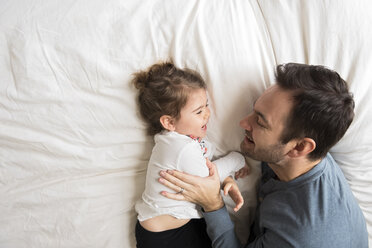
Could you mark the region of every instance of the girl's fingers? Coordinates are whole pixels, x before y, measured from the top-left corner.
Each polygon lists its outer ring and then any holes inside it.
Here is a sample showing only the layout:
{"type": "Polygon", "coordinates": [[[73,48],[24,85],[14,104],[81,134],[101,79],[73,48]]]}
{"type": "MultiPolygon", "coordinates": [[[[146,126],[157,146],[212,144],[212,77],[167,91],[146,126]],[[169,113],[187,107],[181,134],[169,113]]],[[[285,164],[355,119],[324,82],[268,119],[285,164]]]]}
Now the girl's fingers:
{"type": "Polygon", "coordinates": [[[244,203],[244,199],[242,198],[241,194],[240,194],[237,201],[236,207],[234,209],[235,213],[236,212],[242,207],[244,203]]]}
{"type": "Polygon", "coordinates": [[[242,172],[240,169],[239,171],[235,173],[235,177],[236,179],[241,178],[242,174],[242,172]]]}
{"type": "Polygon", "coordinates": [[[250,174],[250,168],[246,166],[244,167],[235,173],[235,177],[236,179],[241,178],[243,178],[250,174]]]}
{"type": "Polygon", "coordinates": [[[240,171],[239,171],[235,173],[235,178],[238,179],[240,174],[240,171]]]}
{"type": "Polygon", "coordinates": [[[232,184],[231,183],[227,183],[224,188],[224,195],[226,196],[227,195],[229,191],[232,186],[232,184]]]}
{"type": "Polygon", "coordinates": [[[236,211],[237,213],[238,209],[239,211],[242,206],[244,202],[239,202],[239,205],[238,203],[234,209],[235,213],[236,211]]]}

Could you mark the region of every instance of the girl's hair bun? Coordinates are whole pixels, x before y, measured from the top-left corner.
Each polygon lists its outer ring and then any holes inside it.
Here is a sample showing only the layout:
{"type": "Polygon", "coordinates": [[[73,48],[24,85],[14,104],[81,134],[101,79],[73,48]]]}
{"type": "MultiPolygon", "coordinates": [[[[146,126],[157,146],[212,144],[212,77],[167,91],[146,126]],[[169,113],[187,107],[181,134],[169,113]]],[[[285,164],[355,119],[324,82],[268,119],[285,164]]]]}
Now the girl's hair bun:
{"type": "Polygon", "coordinates": [[[133,74],[134,76],[133,81],[132,81],[134,85],[137,89],[142,90],[148,87],[150,83],[160,78],[167,77],[171,76],[176,70],[176,68],[172,62],[168,61],[152,65],[151,67],[146,70],[137,72],[133,74]]]}

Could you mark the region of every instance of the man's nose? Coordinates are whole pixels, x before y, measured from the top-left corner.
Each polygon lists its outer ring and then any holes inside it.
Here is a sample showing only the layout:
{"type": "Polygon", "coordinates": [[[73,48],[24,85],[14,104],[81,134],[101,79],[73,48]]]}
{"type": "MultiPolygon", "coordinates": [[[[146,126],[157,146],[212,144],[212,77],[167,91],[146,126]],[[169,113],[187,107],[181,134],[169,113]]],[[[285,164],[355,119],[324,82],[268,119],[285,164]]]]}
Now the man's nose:
{"type": "Polygon", "coordinates": [[[252,112],[251,114],[242,119],[239,124],[240,124],[241,127],[246,130],[251,131],[252,131],[252,126],[250,122],[250,117],[252,116],[252,112]]]}

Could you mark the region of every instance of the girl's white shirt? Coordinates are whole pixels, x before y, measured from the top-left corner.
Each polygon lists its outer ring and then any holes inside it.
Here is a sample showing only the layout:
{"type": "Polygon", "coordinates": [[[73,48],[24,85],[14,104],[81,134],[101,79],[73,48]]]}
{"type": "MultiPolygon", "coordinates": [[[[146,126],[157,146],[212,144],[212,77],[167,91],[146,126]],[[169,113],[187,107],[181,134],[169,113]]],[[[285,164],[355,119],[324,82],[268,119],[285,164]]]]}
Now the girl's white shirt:
{"type": "MultiPolygon", "coordinates": [[[[206,165],[206,157],[211,160],[215,149],[210,142],[204,140],[207,150],[206,154],[203,155],[199,142],[185,135],[174,132],[164,131],[154,136],[155,145],[148,164],[145,189],[141,198],[137,202],[135,208],[138,214],[138,220],[141,221],[161,215],[170,215],[180,219],[201,218],[200,208],[195,204],[189,202],[172,200],[165,197],[160,194],[161,191],[165,191],[172,192],[172,190],[164,186],[158,182],[160,171],[169,169],[182,171],[194,175],[205,177],[210,174],[206,165]]],[[[239,152],[231,152],[226,156],[214,161],[217,167],[222,182],[229,175],[230,176],[245,165],[244,157],[239,152]]]]}

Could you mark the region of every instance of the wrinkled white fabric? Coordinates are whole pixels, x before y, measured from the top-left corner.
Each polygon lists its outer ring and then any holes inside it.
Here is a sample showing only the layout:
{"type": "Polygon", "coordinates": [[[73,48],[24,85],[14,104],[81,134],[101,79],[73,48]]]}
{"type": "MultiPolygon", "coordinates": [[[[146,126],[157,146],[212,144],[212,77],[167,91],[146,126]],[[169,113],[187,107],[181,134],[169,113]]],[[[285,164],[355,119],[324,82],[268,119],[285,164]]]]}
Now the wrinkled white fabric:
{"type": "MultiPolygon", "coordinates": [[[[134,228],[136,217],[134,205],[144,190],[146,169],[153,145],[152,138],[145,135],[145,126],[138,114],[135,99],[136,91],[129,81],[133,72],[170,57],[179,66],[198,70],[207,82],[212,115],[209,123],[208,138],[217,147],[216,156],[238,149],[244,132],[238,125],[239,120],[251,111],[253,102],[266,88],[274,83],[274,68],[278,63],[295,62],[325,65],[337,71],[348,82],[356,100],[355,118],[345,137],[330,151],[343,171],[366,217],[372,247],[372,120],[372,37],[372,2],[367,0],[356,1],[338,0],[290,1],[238,0],[234,1],[204,0],[163,1],[157,0],[114,0],[66,1],[2,0],[0,7],[0,247],[135,247],[134,228]]],[[[254,201],[247,201],[235,217],[239,225],[239,218],[251,218],[249,209],[254,209],[254,201]]],[[[244,194],[255,190],[255,176],[239,181],[244,194]]]]}

